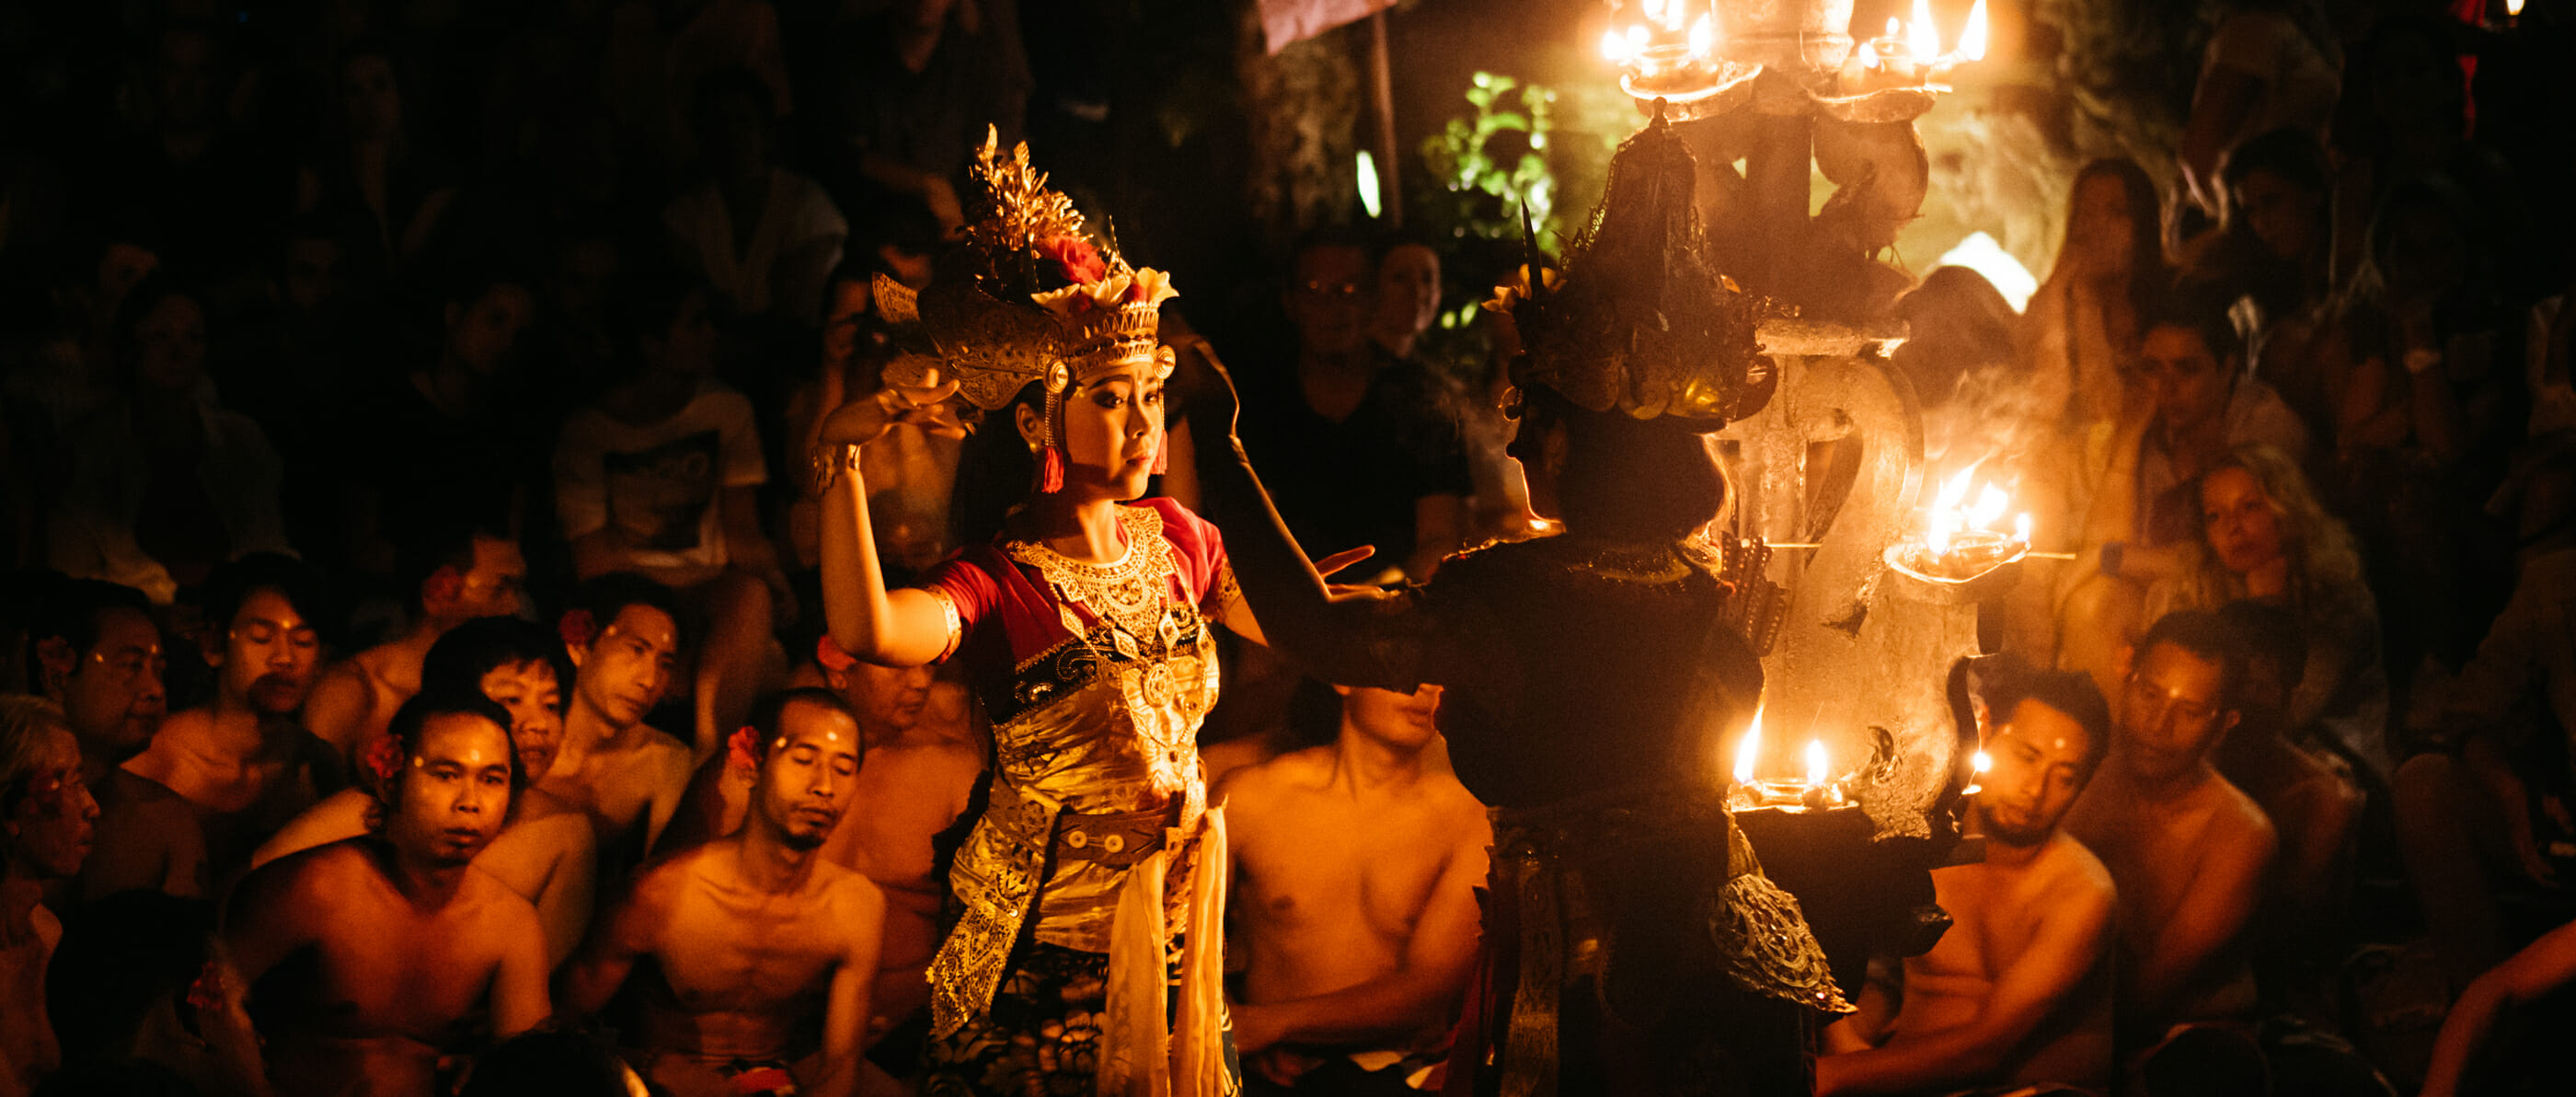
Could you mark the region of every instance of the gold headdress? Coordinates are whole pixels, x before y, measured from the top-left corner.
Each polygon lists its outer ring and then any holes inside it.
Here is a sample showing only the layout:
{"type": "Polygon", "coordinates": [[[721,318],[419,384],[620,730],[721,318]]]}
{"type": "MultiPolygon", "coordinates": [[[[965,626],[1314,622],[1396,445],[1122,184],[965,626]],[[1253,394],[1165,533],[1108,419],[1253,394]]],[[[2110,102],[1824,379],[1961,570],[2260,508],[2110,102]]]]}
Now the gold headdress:
{"type": "Polygon", "coordinates": [[[1067,196],[1046,187],[1046,176],[1031,167],[1025,142],[1002,157],[996,132],[989,128],[974,171],[983,191],[961,247],[942,257],[931,284],[918,294],[879,274],[874,287],[881,314],[913,352],[890,369],[915,373],[935,364],[969,402],[989,412],[1004,407],[1031,381],[1044,381],[1052,405],[1071,387],[1127,367],[1150,364],[1157,379],[1168,377],[1175,363],[1171,349],[1157,346],[1159,305],[1176,294],[1164,272],[1130,267],[1110,240],[1094,240],[1067,196]]]}
{"type": "Polygon", "coordinates": [[[1696,218],[1694,161],[1659,109],[1652,123],[1622,144],[1612,162],[1606,193],[1590,227],[1572,247],[1563,279],[1539,262],[1533,237],[1530,259],[1484,308],[1510,316],[1527,353],[1514,363],[1511,380],[1518,388],[1544,387],[1593,412],[1618,411],[1639,420],[1673,417],[1711,430],[1751,411],[1767,393],[1762,383],[1768,368],[1754,334],[1764,306],[1719,272],[1708,255],[1696,218]]]}

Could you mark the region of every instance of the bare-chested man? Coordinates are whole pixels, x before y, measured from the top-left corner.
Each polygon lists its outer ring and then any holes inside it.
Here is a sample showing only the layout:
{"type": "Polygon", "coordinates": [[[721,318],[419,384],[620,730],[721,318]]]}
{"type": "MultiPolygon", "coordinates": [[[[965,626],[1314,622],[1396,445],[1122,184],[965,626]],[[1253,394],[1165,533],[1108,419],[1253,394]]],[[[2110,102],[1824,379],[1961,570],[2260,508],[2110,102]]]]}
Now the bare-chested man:
{"type": "Polygon", "coordinates": [[[1982,748],[1990,763],[1972,805],[1971,826],[1987,840],[1984,861],[1934,870],[1937,902],[1955,921],[1931,952],[1905,960],[1901,1007],[1881,1032],[1880,994],[1864,994],[1863,1013],[1828,1030],[1834,1051],[1817,1062],[1817,1094],[1945,1093],[1973,1087],[2048,1084],[2106,1089],[2113,1077],[2112,952],[2116,896],[2109,872],[2085,847],[2057,827],[2108,750],[2112,719],[2089,675],[2066,671],[2018,675],[1991,699],[1999,720],[1984,728],[1982,748]]]}
{"type": "Polygon", "coordinates": [[[604,883],[615,884],[641,863],[682,801],[692,775],[692,751],[683,741],[642,723],[670,686],[680,656],[677,608],[668,589],[635,575],[613,574],[584,582],[574,608],[563,616],[559,630],[576,671],[561,750],[538,789],[577,807],[590,818],[598,838],[604,883]]]}
{"type": "Polygon", "coordinates": [[[398,709],[388,733],[396,748],[380,754],[381,831],[286,856],[251,873],[234,895],[223,931],[232,961],[262,1013],[270,1079],[281,1094],[429,1097],[442,1091],[438,1060],[466,1049],[475,1016],[487,1010],[493,1035],[506,1037],[535,1025],[549,1013],[543,945],[536,912],[526,900],[472,862],[500,831],[510,806],[517,762],[506,731],[508,714],[481,696],[424,693],[398,709]]]}
{"type": "MultiPolygon", "coordinates": [[[[170,714],[149,748],[126,764],[127,771],[165,787],[193,805],[203,839],[207,868],[197,893],[211,895],[246,867],[250,852],[289,820],[346,781],[340,757],[297,722],[311,688],[320,652],[319,632],[311,613],[319,603],[318,582],[304,564],[283,556],[256,554],[218,568],[206,586],[206,632],[200,644],[204,658],[216,671],[216,694],[207,705],[170,714]]],[[[153,880],[88,882],[102,894],[113,886],[157,886],[153,880]]],[[[155,835],[138,835],[149,844],[167,840],[155,835]]]]}
{"type": "Polygon", "coordinates": [[[161,785],[123,770],[122,765],[149,746],[165,717],[167,659],[145,595],[131,588],[98,580],[72,580],[43,598],[32,618],[29,633],[30,680],[43,695],[59,707],[80,751],[82,776],[100,805],[96,849],[83,864],[80,879],[57,884],[48,904],[69,916],[68,905],[137,886],[179,895],[195,895],[203,871],[204,851],[194,813],[187,802],[161,785]]]}
{"type": "Polygon", "coordinates": [[[98,809],[83,781],[80,750],[57,709],[43,699],[0,695],[0,1017],[0,1097],[20,1097],[60,1064],[59,1051],[46,1010],[45,971],[61,933],[61,923],[40,903],[48,884],[73,877],[89,850],[98,809]]]}
{"type": "Polygon", "coordinates": [[[2129,657],[2110,756],[2067,817],[2065,828],[2104,861],[2119,891],[2119,1022],[2124,1049],[2144,1048],[2187,1026],[2247,1022],[2257,1003],[2244,941],[2277,845],[2273,827],[2255,802],[2219,775],[2208,760],[2214,745],[2239,719],[2230,705],[2230,675],[2242,672],[2235,637],[2215,614],[2185,610],[2156,621],[2129,657]]]}
{"type": "MultiPolygon", "coordinates": [[[[423,689],[450,694],[478,693],[499,705],[511,716],[510,732],[524,787],[538,782],[551,769],[562,742],[562,680],[571,676],[563,645],[549,629],[511,617],[485,617],[456,627],[439,640],[423,661],[423,689]]],[[[525,787],[514,798],[508,824],[474,862],[536,905],[544,929],[549,970],[568,957],[588,925],[592,909],[597,853],[596,837],[587,817],[571,804],[535,788],[525,787]]],[[[253,855],[253,867],[310,848],[365,833],[375,798],[365,790],[351,787],[323,800],[290,823],[253,855]]]]}
{"type": "Polygon", "coordinates": [[[305,726],[354,763],[369,742],[381,733],[400,704],[422,689],[422,662],[430,648],[449,630],[475,618],[516,615],[527,567],[516,541],[464,525],[441,535],[424,537],[397,547],[405,561],[401,573],[412,581],[411,627],[395,639],[365,650],[326,669],[317,680],[305,710],[305,726]]]}
{"type": "Polygon", "coordinates": [[[1441,687],[1425,685],[1410,694],[1346,687],[1338,740],[1233,771],[1211,799],[1226,799],[1233,857],[1235,933],[1228,943],[1248,953],[1243,1003],[1233,1007],[1233,1030],[1254,1092],[1407,1093],[1441,1051],[1478,953],[1480,914],[1474,891],[1485,878],[1491,833],[1485,809],[1438,760],[1435,718],[1441,687]]]}
{"type": "Polygon", "coordinates": [[[818,852],[853,801],[862,749],[858,724],[844,705],[828,692],[807,689],[777,695],[756,707],[751,728],[728,749],[745,755],[758,773],[745,823],[733,835],[666,860],[645,875],[567,971],[564,998],[569,1012],[586,1015],[604,1007],[642,959],[653,962],[636,987],[646,1073],[678,1097],[718,1097],[787,1092],[843,1097],[856,1092],[884,901],[867,878],[821,859],[818,852]],[[821,1047],[799,1046],[800,1032],[820,1012],[821,1047]]]}

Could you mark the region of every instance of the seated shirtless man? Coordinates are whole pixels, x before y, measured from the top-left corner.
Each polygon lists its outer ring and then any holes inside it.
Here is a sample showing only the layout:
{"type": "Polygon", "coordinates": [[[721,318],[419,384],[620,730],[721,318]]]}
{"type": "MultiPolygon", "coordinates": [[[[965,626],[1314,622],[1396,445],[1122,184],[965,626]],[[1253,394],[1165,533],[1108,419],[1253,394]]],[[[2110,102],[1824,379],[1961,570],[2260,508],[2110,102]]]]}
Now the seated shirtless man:
{"type": "Polygon", "coordinates": [[[263,866],[245,880],[232,899],[222,936],[261,1023],[271,1081],[278,1093],[426,1097],[445,1092],[439,1059],[467,1049],[474,1017],[487,1011],[493,1036],[505,1037],[533,1027],[549,1013],[542,938],[535,910],[523,897],[472,863],[499,832],[508,813],[517,772],[503,711],[482,696],[423,693],[399,709],[388,731],[393,749],[369,755],[382,795],[379,831],[306,850],[263,866]]]}
{"type": "Polygon", "coordinates": [[[652,961],[636,985],[644,1068],[651,1081],[679,1097],[716,1097],[789,1092],[841,1097],[856,1093],[884,902],[866,878],[822,859],[817,853],[851,805],[863,749],[857,723],[837,697],[811,688],[779,694],[756,707],[752,724],[728,747],[757,769],[751,807],[735,834],[663,861],[642,877],[565,974],[566,1010],[579,1017],[603,1008],[643,959],[652,961]],[[799,1044],[816,1014],[822,1015],[820,1047],[799,1044]]]}
{"type": "Polygon", "coordinates": [[[1484,808],[1440,761],[1434,718],[1441,688],[1426,684],[1411,694],[1347,687],[1337,740],[1236,770],[1210,799],[1227,799],[1234,877],[1232,946],[1248,955],[1242,1003],[1232,1007],[1233,1031],[1253,1093],[1396,1094],[1429,1087],[1478,953],[1480,914],[1474,891],[1485,878],[1491,831],[1484,808]]]}
{"type": "Polygon", "coordinates": [[[80,749],[82,776],[100,808],[94,854],[84,861],[79,880],[58,883],[47,898],[58,914],[69,916],[78,903],[137,886],[184,897],[199,892],[205,852],[192,807],[165,786],[123,770],[122,765],[149,747],[165,718],[167,657],[147,599],[139,590],[98,580],[71,580],[41,598],[28,626],[30,679],[40,693],[59,707],[80,749]]]}
{"type": "MultiPolygon", "coordinates": [[[[256,554],[220,567],[207,582],[205,601],[207,630],[200,642],[202,656],[216,671],[216,692],[207,704],[171,714],[145,751],[125,764],[127,771],[167,788],[192,804],[203,840],[207,870],[192,894],[216,895],[243,870],[256,847],[300,812],[347,782],[341,757],[300,725],[300,712],[312,686],[321,647],[315,615],[321,598],[317,577],[301,562],[271,554],[256,554]]],[[[160,885],[159,879],[91,879],[83,885],[92,894],[160,885]]],[[[157,859],[120,852],[120,861],[148,864],[157,859]]],[[[144,834],[140,839],[155,844],[179,839],[144,834]]]]}
{"type": "Polygon", "coordinates": [[[1984,861],[1934,870],[1937,903],[1954,921],[1933,950],[1905,961],[1901,1006],[1884,1030],[1880,994],[1864,992],[1862,1013],[1827,1030],[1833,1052],[1817,1061],[1817,1094],[1945,1093],[1978,1086],[2065,1085],[2105,1090],[2113,1078],[2111,965],[2116,899],[2110,874],[2085,847],[2057,827],[2109,748],[2112,720],[2089,675],[2062,671],[2008,675],[1991,711],[2002,717],[1984,728],[1982,750],[1990,762],[1971,807],[1971,828],[1987,840],[1984,861]]]}
{"type": "Polygon", "coordinates": [[[2119,891],[2119,1019],[2124,1057],[2197,1025],[2235,1026],[2248,1022],[2257,1003],[2246,947],[2248,923],[2258,905],[2277,844],[2273,827],[2255,802],[2216,773],[2210,751],[2239,718],[2232,706],[2232,678],[2243,664],[2232,632],[2213,613],[2185,611],[2168,615],[2151,626],[2128,660],[2110,755],[2067,817],[2066,830],[2102,859],[2119,891]]]}
{"type": "Polygon", "coordinates": [[[669,689],[680,656],[677,608],[668,589],[634,575],[612,574],[585,582],[558,629],[576,670],[560,752],[537,789],[580,809],[593,823],[601,852],[601,883],[613,887],[642,863],[680,805],[691,778],[692,756],[687,744],[642,722],[669,689]]]}
{"type": "MultiPolygon", "coordinates": [[[[477,693],[500,705],[511,717],[510,730],[523,784],[502,832],[475,860],[476,866],[494,875],[537,907],[544,930],[549,971],[568,957],[589,924],[598,846],[588,818],[567,802],[527,785],[541,780],[552,767],[562,740],[562,680],[571,676],[563,646],[549,629],[511,617],[487,617],[461,625],[441,638],[423,661],[423,689],[452,695],[477,693]]],[[[254,867],[305,849],[365,833],[375,798],[369,790],[354,787],[332,795],[297,817],[252,856],[254,867]]]]}
{"type": "Polygon", "coordinates": [[[411,582],[410,627],[395,639],[359,652],[321,672],[305,710],[306,727],[354,763],[369,743],[382,732],[398,705],[422,689],[422,661],[432,646],[449,630],[476,618],[516,615],[527,567],[516,541],[469,526],[458,526],[444,533],[423,537],[398,549],[407,558],[401,572],[411,582]]]}

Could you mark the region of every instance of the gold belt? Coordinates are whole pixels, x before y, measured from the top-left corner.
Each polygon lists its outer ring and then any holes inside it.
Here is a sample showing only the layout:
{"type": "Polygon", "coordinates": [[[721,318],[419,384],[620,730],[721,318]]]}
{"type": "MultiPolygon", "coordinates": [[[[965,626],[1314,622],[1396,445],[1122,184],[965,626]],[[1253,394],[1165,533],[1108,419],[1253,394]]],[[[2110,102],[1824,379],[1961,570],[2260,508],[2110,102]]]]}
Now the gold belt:
{"type": "Polygon", "coordinates": [[[1093,814],[1063,813],[1057,817],[1051,844],[1054,861],[1094,860],[1114,868],[1130,867],[1164,846],[1168,829],[1178,826],[1180,802],[1178,798],[1163,808],[1127,813],[1093,814]]]}

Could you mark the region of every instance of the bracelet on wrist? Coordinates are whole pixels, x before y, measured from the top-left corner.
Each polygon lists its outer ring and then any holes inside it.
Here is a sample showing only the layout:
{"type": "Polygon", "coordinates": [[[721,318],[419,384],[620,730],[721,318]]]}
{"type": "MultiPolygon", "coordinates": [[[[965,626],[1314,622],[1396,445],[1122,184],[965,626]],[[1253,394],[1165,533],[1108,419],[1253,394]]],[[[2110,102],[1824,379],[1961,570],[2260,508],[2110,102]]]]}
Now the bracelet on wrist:
{"type": "Polygon", "coordinates": [[[819,496],[832,487],[844,471],[855,467],[860,447],[852,444],[826,444],[818,444],[809,452],[806,473],[806,487],[810,495],[819,496]]]}

